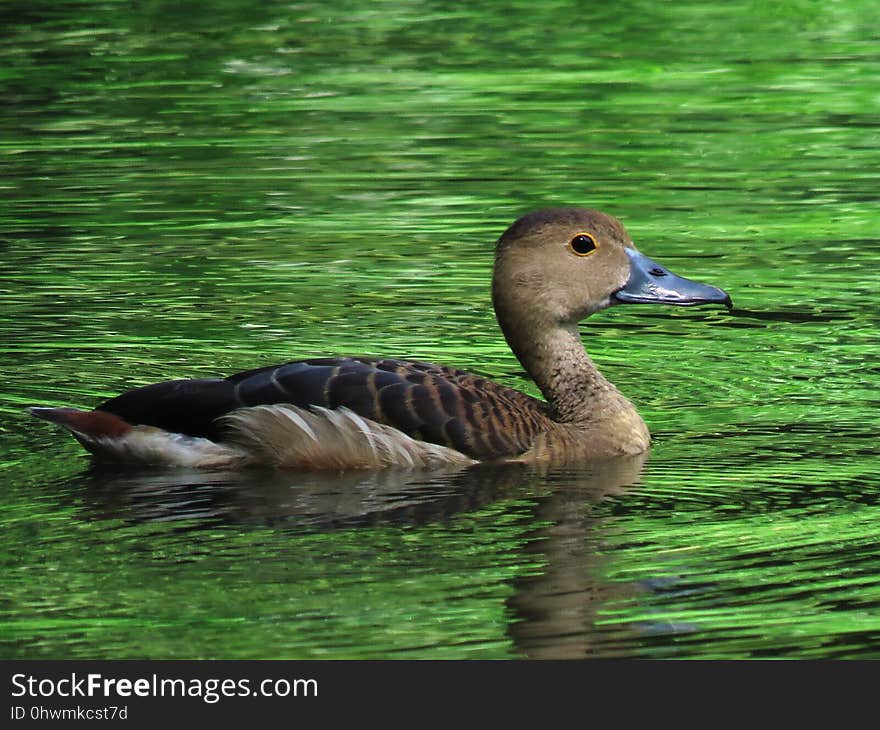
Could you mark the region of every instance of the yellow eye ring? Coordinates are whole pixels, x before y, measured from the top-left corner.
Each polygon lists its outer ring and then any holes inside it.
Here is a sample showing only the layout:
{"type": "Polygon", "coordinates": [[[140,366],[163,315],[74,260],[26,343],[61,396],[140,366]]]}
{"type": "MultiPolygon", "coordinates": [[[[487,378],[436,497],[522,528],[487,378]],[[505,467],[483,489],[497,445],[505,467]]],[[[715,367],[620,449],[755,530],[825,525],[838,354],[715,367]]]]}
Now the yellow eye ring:
{"type": "Polygon", "coordinates": [[[576,255],[582,257],[591,255],[598,249],[598,245],[594,236],[589,233],[582,232],[573,237],[569,243],[569,250],[576,255]]]}

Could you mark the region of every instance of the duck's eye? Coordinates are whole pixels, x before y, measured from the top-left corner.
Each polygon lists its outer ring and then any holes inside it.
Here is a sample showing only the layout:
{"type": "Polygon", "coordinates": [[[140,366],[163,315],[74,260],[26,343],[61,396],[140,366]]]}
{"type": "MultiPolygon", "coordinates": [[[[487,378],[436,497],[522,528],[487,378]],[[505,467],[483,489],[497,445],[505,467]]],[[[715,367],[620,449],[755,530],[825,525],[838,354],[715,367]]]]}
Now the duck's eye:
{"type": "Polygon", "coordinates": [[[588,233],[580,233],[572,238],[569,243],[569,247],[572,252],[579,256],[586,256],[595,252],[598,246],[594,237],[588,233]]]}

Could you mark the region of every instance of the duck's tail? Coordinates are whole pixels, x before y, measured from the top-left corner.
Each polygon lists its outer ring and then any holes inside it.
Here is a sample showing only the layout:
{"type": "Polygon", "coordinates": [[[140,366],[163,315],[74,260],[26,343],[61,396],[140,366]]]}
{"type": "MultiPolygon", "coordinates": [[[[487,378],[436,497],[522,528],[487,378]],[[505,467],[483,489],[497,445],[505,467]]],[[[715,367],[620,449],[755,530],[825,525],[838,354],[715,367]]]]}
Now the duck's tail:
{"type": "Polygon", "coordinates": [[[329,409],[313,406],[310,410],[285,403],[242,408],[231,412],[219,419],[224,431],[224,441],[216,442],[205,438],[170,432],[156,427],[131,424],[106,410],[84,411],[72,408],[29,408],[31,414],[68,428],[83,446],[100,458],[128,462],[175,466],[210,468],[234,468],[249,465],[260,465],[278,468],[325,469],[339,470],[402,467],[413,469],[471,465],[476,462],[455,449],[414,439],[397,429],[362,417],[347,408],[329,409]]]}
{"type": "Polygon", "coordinates": [[[152,426],[134,425],[111,413],[99,410],[86,411],[65,407],[51,408],[33,407],[28,409],[30,414],[66,427],[83,446],[98,457],[114,461],[171,466],[213,468],[231,468],[247,463],[248,455],[234,447],[216,443],[207,439],[169,432],[152,426]]]}

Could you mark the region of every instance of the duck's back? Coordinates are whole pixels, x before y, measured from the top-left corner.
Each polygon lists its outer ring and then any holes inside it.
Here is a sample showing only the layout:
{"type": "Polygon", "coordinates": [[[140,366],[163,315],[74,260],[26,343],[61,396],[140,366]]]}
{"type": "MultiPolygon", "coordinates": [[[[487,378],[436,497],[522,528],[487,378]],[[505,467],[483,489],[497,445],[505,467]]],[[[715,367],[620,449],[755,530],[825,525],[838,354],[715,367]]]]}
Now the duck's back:
{"type": "Polygon", "coordinates": [[[223,441],[222,417],[242,407],[288,403],[303,408],[317,406],[330,409],[347,408],[358,415],[395,428],[415,439],[450,447],[481,461],[516,455],[528,451],[537,436],[551,426],[545,402],[462,370],[420,362],[362,358],[328,358],[297,361],[244,372],[222,379],[179,380],[160,383],[125,393],[100,405],[97,410],[107,411],[134,425],[147,425],[178,433],[223,441]]]}

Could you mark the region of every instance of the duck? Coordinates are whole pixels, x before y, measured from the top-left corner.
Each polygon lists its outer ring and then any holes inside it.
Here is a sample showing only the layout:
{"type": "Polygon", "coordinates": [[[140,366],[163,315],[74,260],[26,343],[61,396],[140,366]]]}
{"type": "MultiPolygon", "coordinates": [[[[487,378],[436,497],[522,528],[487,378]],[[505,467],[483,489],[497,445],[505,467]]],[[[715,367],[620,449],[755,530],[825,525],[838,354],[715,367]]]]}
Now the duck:
{"type": "Polygon", "coordinates": [[[194,468],[229,469],[250,466],[323,470],[464,467],[490,462],[573,464],[611,457],[640,454],[650,449],[651,434],[635,406],[600,372],[583,347],[579,322],[610,307],[629,304],[720,305],[732,308],[731,298],[723,289],[680,277],[639,251],[622,223],[612,216],[594,209],[570,206],[539,209],[519,217],[496,241],[491,290],[496,319],[509,347],[543,395],[543,400],[458,368],[411,360],[364,357],[319,357],[261,367],[225,377],[166,381],[127,391],[87,411],[68,407],[31,407],[30,414],[64,427],[99,460],[194,468]]]}

